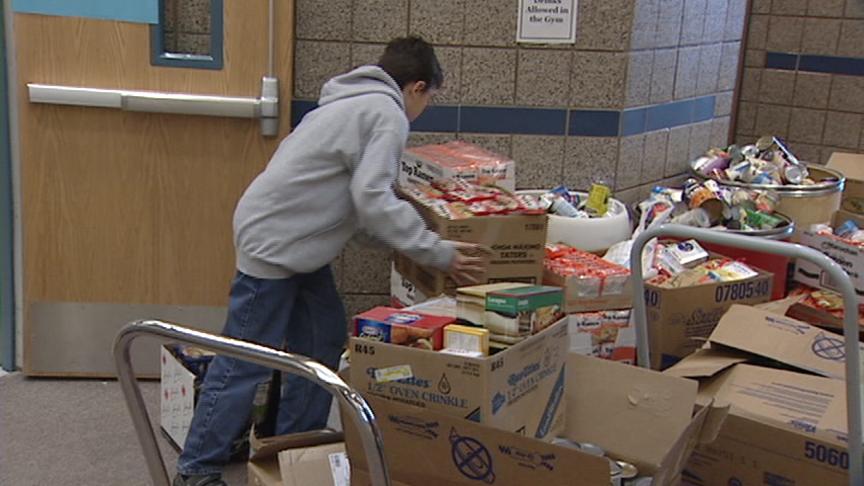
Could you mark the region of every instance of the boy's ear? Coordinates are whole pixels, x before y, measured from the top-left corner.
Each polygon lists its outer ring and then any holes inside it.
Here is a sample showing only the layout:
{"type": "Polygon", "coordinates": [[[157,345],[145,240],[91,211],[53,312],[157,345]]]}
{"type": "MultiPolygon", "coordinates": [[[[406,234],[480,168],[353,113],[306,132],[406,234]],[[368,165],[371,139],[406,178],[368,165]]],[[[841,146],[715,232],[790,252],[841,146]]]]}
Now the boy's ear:
{"type": "Polygon", "coordinates": [[[424,93],[427,89],[427,83],[424,81],[418,81],[414,83],[413,90],[414,91],[418,94],[420,94],[424,93]]]}

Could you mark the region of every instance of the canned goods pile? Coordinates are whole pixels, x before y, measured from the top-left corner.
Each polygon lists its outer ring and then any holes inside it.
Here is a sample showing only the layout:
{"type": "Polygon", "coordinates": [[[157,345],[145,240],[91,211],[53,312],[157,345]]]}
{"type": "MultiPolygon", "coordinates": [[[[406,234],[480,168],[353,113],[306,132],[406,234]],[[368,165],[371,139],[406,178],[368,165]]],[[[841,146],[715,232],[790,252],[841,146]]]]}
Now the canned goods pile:
{"type": "Polygon", "coordinates": [[[575,286],[575,293],[580,297],[600,297],[605,294],[619,294],[623,292],[630,275],[630,270],[624,267],[603,259],[593,254],[561,244],[546,244],[545,266],[550,272],[566,277],[575,277],[571,284],[575,286]]]}
{"type": "Polygon", "coordinates": [[[599,182],[593,183],[587,198],[583,198],[577,193],[573,192],[564,185],[555,188],[540,196],[541,203],[548,213],[564,217],[585,219],[590,218],[603,218],[609,213],[609,203],[611,199],[611,190],[607,184],[599,182]]]}
{"type": "Polygon", "coordinates": [[[780,201],[777,192],[765,190],[752,190],[720,185],[715,180],[698,181],[690,178],[682,188],[654,187],[648,199],[638,205],[643,219],[641,223],[646,227],[667,222],[698,227],[748,231],[774,229],[789,223],[774,213],[780,201]]]}
{"type": "Polygon", "coordinates": [[[841,225],[834,228],[826,224],[816,224],[811,226],[810,230],[815,233],[822,235],[832,236],[832,237],[857,246],[864,246],[864,232],[853,220],[847,220],[841,225]]]}
{"type": "Polygon", "coordinates": [[[546,210],[539,197],[524,194],[512,195],[497,187],[476,185],[460,179],[448,179],[428,185],[415,184],[402,187],[402,191],[408,196],[423,205],[428,207],[441,216],[453,220],[464,219],[477,216],[520,214],[544,214],[546,210]]]}
{"type": "Polygon", "coordinates": [[[639,476],[638,468],[634,465],[628,462],[609,458],[601,447],[591,443],[574,441],[564,438],[555,438],[552,443],[564,447],[572,448],[591,455],[608,458],[610,467],[610,482],[611,486],[650,486],[653,482],[651,477],[643,476],[639,476]]]}
{"type": "Polygon", "coordinates": [[[780,138],[768,135],[758,139],[755,144],[743,146],[731,145],[725,149],[713,148],[692,163],[692,168],[701,175],[719,181],[735,181],[757,185],[803,185],[807,186],[817,184],[810,176],[806,166],[794,155],[780,138]]]}

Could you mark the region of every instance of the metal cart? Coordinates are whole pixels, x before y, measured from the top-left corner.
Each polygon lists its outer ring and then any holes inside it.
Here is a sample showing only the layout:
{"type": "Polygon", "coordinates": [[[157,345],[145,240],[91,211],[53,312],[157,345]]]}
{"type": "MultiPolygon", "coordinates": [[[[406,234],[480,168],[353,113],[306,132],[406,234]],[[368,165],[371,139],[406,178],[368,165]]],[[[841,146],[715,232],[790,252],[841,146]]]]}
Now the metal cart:
{"type": "Polygon", "coordinates": [[[844,301],[844,320],[848,442],[849,464],[849,485],[854,486],[864,485],[864,458],[862,454],[862,394],[859,348],[858,300],[852,282],[839,265],[825,255],[813,249],[797,244],[787,243],[679,225],[669,224],[650,229],[640,234],[633,243],[630,259],[634,278],[633,297],[639,366],[650,367],[650,360],[642,262],[643,249],[650,240],[659,237],[669,237],[696,240],[785,256],[792,258],[809,260],[826,271],[833,281],[837,282],[844,301]]]}
{"type": "Polygon", "coordinates": [[[135,378],[130,358],[130,348],[135,339],[142,336],[156,337],[165,342],[177,342],[192,345],[223,355],[244,360],[282,371],[296,374],[314,382],[332,393],[347,412],[358,429],[369,465],[372,486],[391,486],[383,450],[383,443],[373,411],[361,395],[350,387],[335,373],[323,365],[305,357],[280,351],[251,343],[214,335],[155,320],[141,320],[129,324],[120,331],[115,339],[113,352],[121,387],[141,445],[154,486],[170,486],[170,482],[143,399],[140,389],[135,378]]]}

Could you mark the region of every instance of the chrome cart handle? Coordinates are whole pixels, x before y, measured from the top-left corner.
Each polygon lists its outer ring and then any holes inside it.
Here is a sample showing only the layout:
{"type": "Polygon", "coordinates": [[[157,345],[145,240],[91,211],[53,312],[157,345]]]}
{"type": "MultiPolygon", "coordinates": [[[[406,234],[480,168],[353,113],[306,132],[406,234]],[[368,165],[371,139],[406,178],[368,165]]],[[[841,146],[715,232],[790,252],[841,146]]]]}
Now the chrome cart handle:
{"type": "Polygon", "coordinates": [[[114,342],[113,353],[122,390],[147,462],[154,486],[170,486],[169,478],[155,436],[140,389],[135,379],[130,357],[130,348],[135,339],[144,335],[161,337],[165,341],[178,342],[196,346],[223,355],[301,376],[323,387],[331,393],[347,408],[355,426],[359,429],[362,442],[368,462],[373,486],[391,486],[383,450],[383,443],[374,413],[362,396],[345,383],[338,375],[320,363],[299,355],[288,353],[251,343],[215,335],[156,320],[142,320],[129,323],[119,332],[114,342]]]}
{"type": "Polygon", "coordinates": [[[674,224],[667,224],[650,229],[638,235],[632,247],[630,259],[633,278],[633,301],[639,366],[650,367],[650,359],[642,262],[643,249],[650,240],[660,237],[671,237],[695,240],[807,260],[821,267],[838,286],[844,302],[844,317],[846,388],[847,404],[849,468],[849,485],[856,486],[864,485],[864,458],[862,454],[862,394],[859,345],[858,300],[851,280],[838,264],[819,251],[797,244],[787,243],[674,224]]]}

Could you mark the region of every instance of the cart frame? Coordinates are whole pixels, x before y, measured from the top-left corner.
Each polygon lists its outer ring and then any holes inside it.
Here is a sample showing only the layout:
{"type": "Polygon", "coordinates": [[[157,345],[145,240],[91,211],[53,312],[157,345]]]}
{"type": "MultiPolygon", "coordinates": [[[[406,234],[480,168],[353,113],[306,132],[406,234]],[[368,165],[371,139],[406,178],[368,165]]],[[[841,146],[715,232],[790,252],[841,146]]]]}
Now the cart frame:
{"type": "Polygon", "coordinates": [[[243,360],[303,377],[323,387],[337,398],[359,430],[361,439],[367,459],[373,486],[391,486],[383,447],[382,437],[373,411],[360,394],[349,386],[334,372],[325,366],[304,356],[288,353],[252,343],[215,335],[156,320],[140,320],[129,323],[119,332],[114,341],[113,352],[119,380],[129,412],[141,445],[154,486],[170,486],[169,478],[141,392],[135,377],[130,357],[131,346],[135,339],[143,336],[159,338],[162,342],[177,342],[195,346],[222,355],[243,360]]]}

